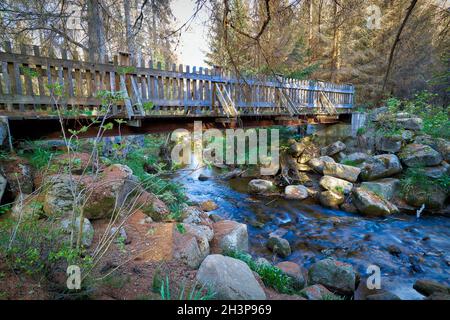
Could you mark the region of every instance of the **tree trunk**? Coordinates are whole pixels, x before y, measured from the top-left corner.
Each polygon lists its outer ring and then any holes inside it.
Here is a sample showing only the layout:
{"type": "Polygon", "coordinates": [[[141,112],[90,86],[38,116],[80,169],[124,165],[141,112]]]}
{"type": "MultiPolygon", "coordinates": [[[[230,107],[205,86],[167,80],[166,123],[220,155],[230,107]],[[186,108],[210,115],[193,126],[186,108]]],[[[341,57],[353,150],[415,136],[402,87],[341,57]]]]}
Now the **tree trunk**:
{"type": "Polygon", "coordinates": [[[106,55],[106,43],[104,26],[100,3],[101,0],[88,0],[88,29],[89,57],[91,61],[98,62],[104,62],[106,55]]]}
{"type": "Polygon", "coordinates": [[[131,8],[130,1],[125,0],[124,2],[123,0],[124,6],[125,23],[126,31],[126,38],[127,48],[130,55],[130,59],[132,63],[132,65],[135,65],[136,61],[136,50],[135,37],[131,23],[131,8]]]}
{"type": "Polygon", "coordinates": [[[334,15],[333,26],[334,24],[333,31],[333,42],[331,58],[331,64],[330,81],[335,81],[337,76],[337,72],[339,68],[340,42],[339,18],[338,15],[339,11],[338,10],[338,5],[336,1],[335,0],[333,9],[334,15]]]}
{"type": "Polygon", "coordinates": [[[308,42],[310,53],[310,63],[312,62],[313,52],[314,52],[313,49],[313,0],[309,0],[309,35],[308,42]]]}
{"type": "Polygon", "coordinates": [[[388,61],[388,65],[384,79],[383,83],[382,92],[386,91],[385,90],[389,75],[393,62],[394,55],[397,44],[399,43],[402,32],[413,10],[417,3],[417,0],[412,0],[410,6],[408,7],[406,15],[399,29],[392,47],[390,53],[388,61]]]}

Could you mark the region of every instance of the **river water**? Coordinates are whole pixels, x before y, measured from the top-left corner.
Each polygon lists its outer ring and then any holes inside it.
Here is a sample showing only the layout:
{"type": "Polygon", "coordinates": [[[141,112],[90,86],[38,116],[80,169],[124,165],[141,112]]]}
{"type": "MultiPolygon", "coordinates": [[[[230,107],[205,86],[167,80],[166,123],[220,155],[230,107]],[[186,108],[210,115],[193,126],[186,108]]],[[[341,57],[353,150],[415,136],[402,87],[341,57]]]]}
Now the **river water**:
{"type": "Polygon", "coordinates": [[[381,270],[381,287],[396,294],[403,299],[419,299],[424,298],[412,288],[416,279],[433,279],[439,282],[449,283],[450,277],[450,269],[448,265],[450,258],[450,218],[434,216],[423,216],[418,220],[414,215],[398,214],[388,218],[367,218],[360,215],[325,208],[315,203],[295,200],[286,200],[281,197],[254,196],[247,193],[247,186],[249,179],[239,178],[226,181],[215,178],[199,182],[198,177],[200,172],[213,177],[219,173],[214,169],[206,168],[189,173],[181,170],[174,179],[185,187],[187,194],[192,201],[198,202],[214,200],[220,208],[213,212],[223,217],[248,224],[248,228],[251,254],[255,257],[264,257],[275,263],[283,261],[271,253],[264,245],[271,232],[277,232],[290,242],[293,253],[286,260],[293,261],[307,268],[314,262],[327,257],[332,257],[350,263],[360,274],[365,283],[368,265],[378,265],[381,270]]]}

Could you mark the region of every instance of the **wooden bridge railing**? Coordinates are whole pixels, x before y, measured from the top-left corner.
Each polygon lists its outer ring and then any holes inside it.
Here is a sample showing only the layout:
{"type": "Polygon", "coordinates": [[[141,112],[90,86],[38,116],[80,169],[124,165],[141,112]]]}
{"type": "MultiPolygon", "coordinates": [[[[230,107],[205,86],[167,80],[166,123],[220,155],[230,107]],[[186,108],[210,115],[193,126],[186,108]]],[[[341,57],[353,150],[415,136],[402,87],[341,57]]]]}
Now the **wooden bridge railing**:
{"type": "Polygon", "coordinates": [[[332,103],[338,112],[348,112],[353,105],[354,87],[350,85],[335,84],[305,80],[298,80],[283,78],[256,77],[240,78],[231,73],[217,69],[209,69],[149,61],[139,61],[136,66],[130,66],[128,54],[122,53],[114,57],[113,62],[103,63],[95,63],[72,56],[65,50],[61,50],[59,54],[50,54],[44,55],[39,47],[22,45],[14,50],[8,41],[0,54],[0,114],[14,117],[33,118],[37,117],[41,118],[57,116],[50,89],[57,83],[63,90],[63,95],[58,102],[65,109],[65,117],[88,116],[101,112],[101,101],[97,95],[100,90],[121,91],[125,97],[122,101],[113,107],[113,115],[119,117],[137,118],[147,116],[219,116],[225,113],[216,93],[218,84],[226,90],[236,109],[240,115],[287,115],[292,114],[283,103],[287,98],[290,104],[296,106],[297,114],[326,113],[319,105],[322,97],[326,96],[327,103],[332,103]]]}

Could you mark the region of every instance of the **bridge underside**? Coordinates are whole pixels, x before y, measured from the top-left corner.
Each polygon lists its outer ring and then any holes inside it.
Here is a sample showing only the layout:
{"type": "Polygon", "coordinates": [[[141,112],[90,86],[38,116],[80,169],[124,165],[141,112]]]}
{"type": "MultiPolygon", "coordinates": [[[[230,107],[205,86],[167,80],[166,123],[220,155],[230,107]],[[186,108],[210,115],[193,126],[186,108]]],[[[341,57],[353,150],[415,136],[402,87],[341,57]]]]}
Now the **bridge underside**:
{"type": "MultiPolygon", "coordinates": [[[[157,115],[131,121],[126,124],[122,124],[120,128],[120,134],[118,124],[114,122],[114,118],[110,118],[105,122],[113,122],[113,129],[105,131],[105,136],[145,134],[154,133],[170,132],[177,129],[182,129],[193,130],[194,126],[194,121],[201,121],[204,129],[215,128],[219,129],[236,128],[251,128],[277,126],[297,126],[309,124],[327,124],[350,121],[351,115],[351,109],[346,110],[342,109],[340,113],[333,115],[307,114],[294,116],[278,115],[242,115],[238,118],[232,118],[200,115],[198,116],[192,115],[188,117],[184,116],[179,116],[157,115]]],[[[57,139],[61,137],[61,124],[57,117],[36,118],[16,117],[9,117],[9,124],[12,137],[16,140],[57,139]]],[[[89,118],[66,118],[64,121],[64,126],[66,130],[71,129],[76,130],[93,123],[89,118]]],[[[80,138],[96,137],[99,128],[98,125],[91,125],[88,131],[79,135],[80,138]]]]}

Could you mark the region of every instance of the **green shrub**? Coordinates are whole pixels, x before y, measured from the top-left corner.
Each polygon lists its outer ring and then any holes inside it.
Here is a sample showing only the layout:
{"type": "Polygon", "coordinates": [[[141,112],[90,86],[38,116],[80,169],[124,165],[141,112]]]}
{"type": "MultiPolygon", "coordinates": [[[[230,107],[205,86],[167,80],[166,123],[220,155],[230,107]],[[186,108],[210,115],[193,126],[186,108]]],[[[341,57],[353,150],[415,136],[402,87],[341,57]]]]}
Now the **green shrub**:
{"type": "Polygon", "coordinates": [[[280,269],[276,267],[269,264],[259,264],[255,262],[249,254],[243,252],[235,251],[230,251],[225,253],[227,255],[233,258],[238,259],[244,262],[249,266],[251,270],[255,271],[261,278],[265,285],[273,288],[277,290],[278,292],[286,294],[293,294],[297,293],[293,286],[293,279],[287,275],[280,269]]]}
{"type": "Polygon", "coordinates": [[[431,192],[437,188],[438,188],[446,192],[450,189],[450,174],[445,174],[441,177],[437,179],[433,179],[425,175],[424,168],[408,168],[405,172],[403,176],[400,180],[401,191],[403,195],[407,195],[414,194],[415,190],[420,190],[423,192],[431,192]]]}
{"type": "Polygon", "coordinates": [[[175,295],[172,291],[174,290],[170,286],[169,278],[170,277],[166,276],[166,280],[162,280],[160,291],[161,300],[211,300],[216,294],[203,286],[199,287],[197,283],[193,284],[189,291],[185,283],[182,284],[178,294],[175,295]]]}
{"type": "Polygon", "coordinates": [[[55,225],[51,219],[47,220],[25,219],[19,223],[12,219],[5,219],[0,221],[0,256],[12,269],[20,271],[30,275],[40,275],[45,277],[49,272],[53,270],[54,266],[62,262],[69,265],[76,264],[82,267],[87,267],[91,262],[90,256],[79,250],[72,249],[67,240],[63,242],[64,236],[60,228],[55,225]]]}

